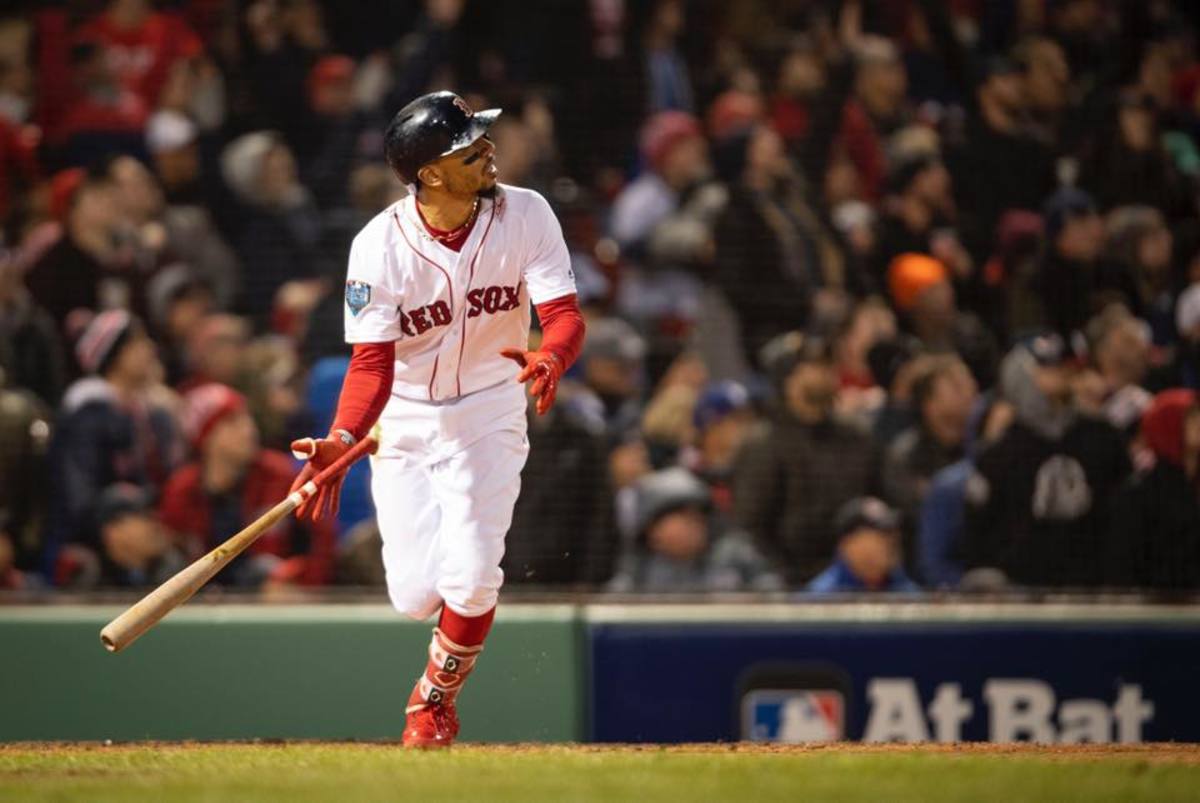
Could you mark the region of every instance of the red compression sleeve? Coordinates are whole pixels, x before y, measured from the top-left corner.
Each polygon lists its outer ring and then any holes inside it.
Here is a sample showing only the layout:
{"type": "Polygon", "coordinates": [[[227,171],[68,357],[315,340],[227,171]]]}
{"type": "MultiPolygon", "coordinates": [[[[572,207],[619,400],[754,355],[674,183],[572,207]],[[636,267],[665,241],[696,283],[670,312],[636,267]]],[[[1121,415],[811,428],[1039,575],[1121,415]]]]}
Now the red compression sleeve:
{"type": "Polygon", "coordinates": [[[344,380],[332,429],[349,431],[358,441],[366,436],[382,412],[390,395],[394,376],[395,347],[393,342],[383,343],[363,343],[355,344],[347,373],[344,380]]]}
{"type": "Polygon", "coordinates": [[[536,305],[537,310],[543,333],[540,349],[552,352],[564,361],[564,370],[572,365],[578,356],[582,347],[585,331],[585,325],[575,293],[536,305]]]}

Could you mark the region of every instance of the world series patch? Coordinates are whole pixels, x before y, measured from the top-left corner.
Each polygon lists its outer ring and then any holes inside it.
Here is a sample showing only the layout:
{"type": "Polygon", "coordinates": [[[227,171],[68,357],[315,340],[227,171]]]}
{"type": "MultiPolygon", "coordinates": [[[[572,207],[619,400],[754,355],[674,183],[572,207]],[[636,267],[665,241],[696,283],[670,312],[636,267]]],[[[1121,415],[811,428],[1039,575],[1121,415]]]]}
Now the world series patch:
{"type": "Polygon", "coordinates": [[[370,303],[371,295],[371,285],[365,282],[356,280],[350,280],[346,281],[345,296],[346,303],[352,314],[355,316],[370,303]]]}

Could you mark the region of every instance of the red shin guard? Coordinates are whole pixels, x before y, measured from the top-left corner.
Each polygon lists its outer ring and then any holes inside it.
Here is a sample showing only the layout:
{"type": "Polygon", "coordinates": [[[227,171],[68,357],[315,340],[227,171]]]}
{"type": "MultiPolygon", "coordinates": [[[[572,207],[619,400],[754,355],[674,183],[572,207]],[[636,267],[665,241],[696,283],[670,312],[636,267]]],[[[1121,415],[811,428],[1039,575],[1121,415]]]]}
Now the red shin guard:
{"type": "Polygon", "coordinates": [[[449,640],[440,629],[435,628],[429,651],[429,660],[425,670],[412,691],[405,712],[411,713],[432,705],[452,706],[463,683],[473,668],[483,646],[466,647],[449,640]]]}

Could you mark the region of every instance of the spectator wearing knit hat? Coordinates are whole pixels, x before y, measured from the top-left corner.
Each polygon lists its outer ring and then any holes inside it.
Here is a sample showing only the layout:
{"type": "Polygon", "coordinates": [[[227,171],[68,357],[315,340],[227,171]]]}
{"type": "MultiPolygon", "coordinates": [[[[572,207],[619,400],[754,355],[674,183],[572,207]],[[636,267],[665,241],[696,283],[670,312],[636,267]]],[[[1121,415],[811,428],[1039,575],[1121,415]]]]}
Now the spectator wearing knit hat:
{"type": "Polygon", "coordinates": [[[1123,485],[1115,499],[1109,534],[1108,583],[1123,587],[1190,590],[1200,587],[1200,397],[1192,390],[1174,389],[1157,394],[1142,420],[1141,436],[1152,457],[1149,465],[1138,472],[1123,485]]]}
{"type": "Polygon", "coordinates": [[[636,257],[656,226],[678,208],[681,195],[707,174],[709,169],[708,152],[700,122],[690,114],[678,111],[665,111],[650,117],[643,127],[640,136],[640,152],[646,168],[639,177],[625,187],[614,201],[610,227],[611,233],[621,247],[636,257]]]}
{"type": "Polygon", "coordinates": [[[867,592],[920,592],[920,587],[904,572],[900,549],[901,514],[875,497],[861,497],[849,501],[840,508],[834,518],[833,527],[837,542],[837,552],[833,563],[808,584],[806,591],[817,594],[867,592]]]}
{"type": "Polygon", "coordinates": [[[47,529],[48,559],[52,561],[59,546],[71,540],[82,530],[85,516],[102,489],[121,481],[156,492],[179,460],[181,448],[176,421],[160,400],[162,368],[153,345],[140,321],[123,310],[109,310],[93,317],[76,344],[76,360],[86,375],[68,388],[61,405],[50,450],[50,473],[55,504],[51,507],[47,529]]]}
{"type": "Polygon", "coordinates": [[[146,127],[146,146],[153,166],[169,201],[191,200],[198,187],[196,183],[200,172],[200,162],[197,127],[191,119],[179,111],[171,110],[160,110],[150,117],[146,127]]]}
{"type": "MultiPolygon", "coordinates": [[[[218,545],[286,496],[296,470],[288,455],[260,447],[259,434],[244,397],[225,385],[210,383],[189,391],[184,398],[184,425],[193,449],[193,459],[173,473],[164,487],[159,508],[160,516],[189,556],[197,556],[218,545]]],[[[217,580],[230,585],[244,587],[280,584],[318,585],[330,581],[335,534],[332,521],[302,522],[290,516],[260,538],[246,555],[238,559],[217,580]]]]}
{"type": "Polygon", "coordinates": [[[647,474],[635,484],[635,517],[632,540],[624,546],[616,572],[607,589],[617,592],[683,592],[752,590],[769,591],[782,589],[782,579],[752,542],[741,534],[731,531],[713,514],[710,492],[701,480],[680,466],[647,474]]]}
{"type": "Polygon", "coordinates": [[[887,281],[892,301],[906,327],[920,340],[924,351],[931,353],[957,353],[968,366],[980,386],[989,388],[994,380],[997,357],[997,348],[993,337],[976,316],[958,309],[955,292],[949,272],[941,261],[923,254],[905,253],[894,258],[888,268],[887,281]]]}
{"type": "Polygon", "coordinates": [[[691,449],[684,451],[681,461],[709,486],[715,510],[726,515],[732,515],[732,473],[737,456],[757,421],[757,417],[750,392],[744,385],[731,380],[709,383],[696,401],[693,414],[694,441],[691,449]]]}

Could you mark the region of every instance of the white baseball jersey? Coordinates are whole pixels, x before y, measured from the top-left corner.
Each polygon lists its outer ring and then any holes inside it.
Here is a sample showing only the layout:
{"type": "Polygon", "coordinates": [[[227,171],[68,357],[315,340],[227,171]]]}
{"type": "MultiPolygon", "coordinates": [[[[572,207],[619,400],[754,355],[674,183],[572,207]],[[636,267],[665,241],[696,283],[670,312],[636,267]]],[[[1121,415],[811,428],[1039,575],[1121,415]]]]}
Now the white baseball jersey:
{"type": "Polygon", "coordinates": [[[574,279],[561,228],[546,199],[532,190],[502,185],[496,199],[483,199],[472,231],[458,253],[432,238],[417,214],[415,197],[410,195],[382,211],[355,237],[350,252],[345,301],[345,340],[350,343],[395,341],[396,359],[392,396],[417,401],[446,401],[512,380],[518,367],[498,354],[502,348],[527,348],[530,320],[530,301],[537,304],[575,293],[574,279]]]}

